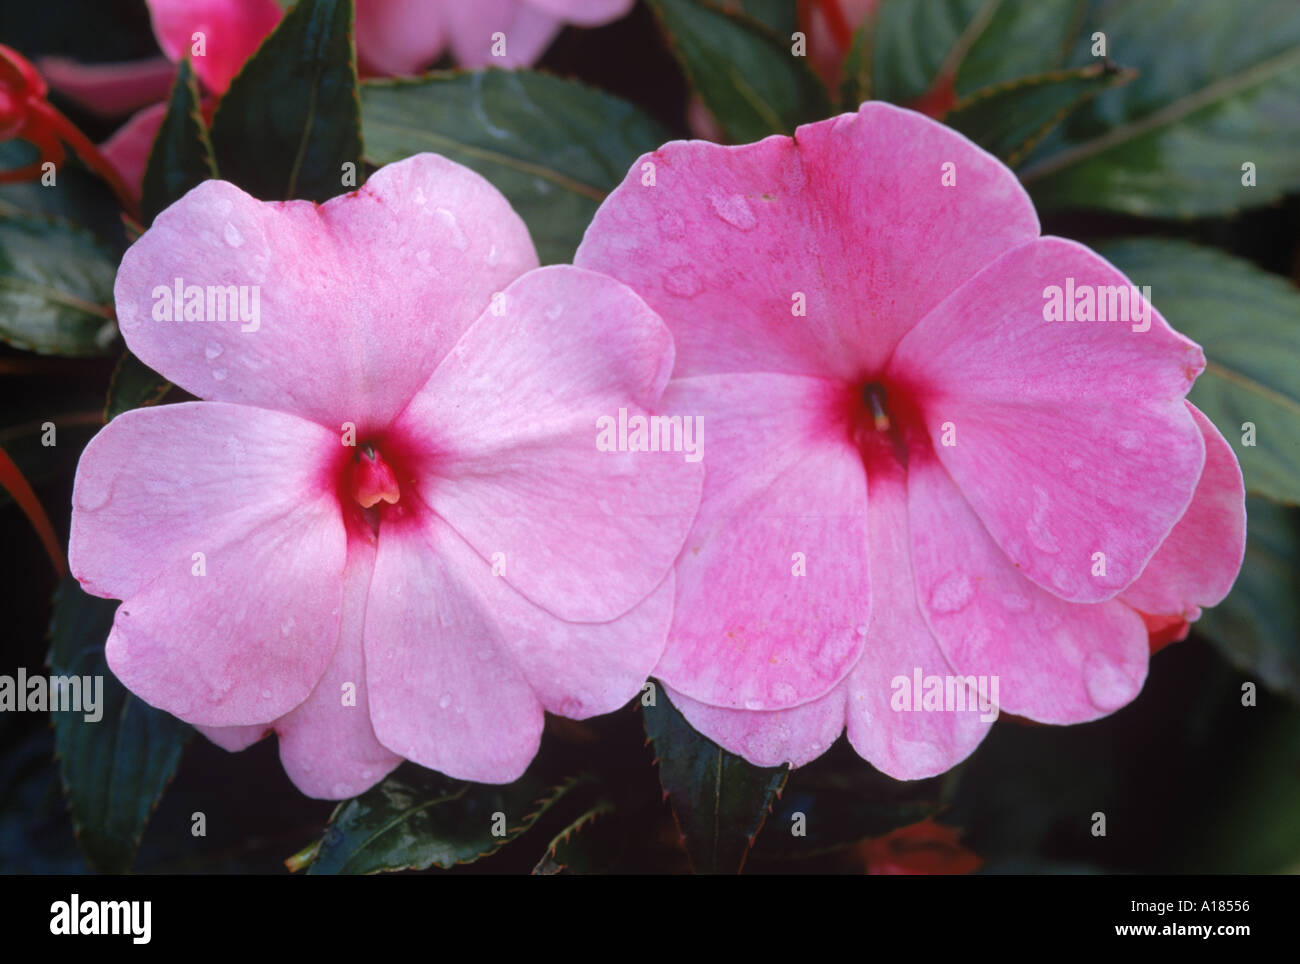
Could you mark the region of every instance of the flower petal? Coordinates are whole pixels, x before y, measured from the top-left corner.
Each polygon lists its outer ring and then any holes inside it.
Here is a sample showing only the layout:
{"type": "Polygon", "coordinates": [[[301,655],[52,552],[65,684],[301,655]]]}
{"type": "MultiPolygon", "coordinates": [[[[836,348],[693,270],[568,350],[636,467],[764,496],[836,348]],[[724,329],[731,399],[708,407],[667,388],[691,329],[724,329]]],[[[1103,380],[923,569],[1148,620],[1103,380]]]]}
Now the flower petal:
{"type": "Polygon", "coordinates": [[[621,18],[629,13],[635,4],[635,0],[526,0],[532,6],[561,21],[587,27],[602,25],[621,18]]]}
{"type": "Polygon", "coordinates": [[[168,58],[176,63],[190,53],[195,72],[210,91],[219,95],[225,93],[231,81],[264,39],[278,24],[282,12],[275,0],[148,0],[154,32],[159,45],[168,58]],[[203,54],[198,55],[196,33],[203,33],[203,54]]]}
{"type": "Polygon", "coordinates": [[[856,112],[798,128],[794,139],[779,136],[737,147],[678,140],[642,157],[595,214],[573,263],[612,275],[630,285],[666,320],[678,344],[677,377],[726,372],[763,371],[856,379],[879,371],[903,334],[952,291],[1007,249],[1038,236],[1038,222],[1028,197],[1008,168],[959,134],[916,113],[873,101],[856,112]],[[956,186],[944,187],[942,163],[956,164],[956,186]],[[643,183],[653,169],[654,186],[643,183]]]}
{"type": "Polygon", "coordinates": [[[908,508],[918,600],[946,657],[960,675],[999,676],[999,703],[1004,711],[1048,723],[1075,723],[1100,718],[1132,700],[1141,689],[1147,672],[1148,636],[1138,613],[1116,599],[1096,604],[1069,603],[1034,584],[1004,555],[934,456],[915,456],[908,463],[908,508]]]}
{"type": "Polygon", "coordinates": [[[446,44],[445,13],[440,4],[430,3],[426,0],[362,0],[356,7],[356,43],[359,68],[369,75],[398,76],[415,74],[427,68],[438,58],[446,44]]]}
{"type": "Polygon", "coordinates": [[[694,729],[733,754],[739,755],[756,766],[773,767],[788,764],[796,768],[812,761],[828,750],[844,729],[845,691],[841,684],[822,697],[798,706],[774,711],[755,711],[720,708],[693,700],[666,686],[668,697],[694,729]]]}
{"type": "Polygon", "coordinates": [[[391,523],[387,516],[381,530],[365,625],[364,648],[371,718],[377,738],[387,748],[417,763],[456,778],[487,783],[509,783],[521,776],[539,747],[543,723],[542,706],[513,657],[512,644],[491,601],[481,594],[475,570],[488,566],[440,519],[425,524],[414,518],[391,523]]]}
{"type": "Polygon", "coordinates": [[[438,155],[424,154],[379,169],[360,190],[317,206],[308,202],[262,203],[227,182],[206,181],[158,216],[151,228],[126,253],[114,287],[119,321],[128,346],[147,364],[196,396],[291,411],[338,429],[345,420],[355,423],[359,433],[391,422],[463,332],[487,306],[492,295],[538,263],[525,226],[498,191],[477,174],[438,155]],[[254,321],[156,321],[151,314],[179,277],[185,286],[243,286],[254,321]],[[255,291],[259,311],[251,311],[255,291]]]}
{"type": "Polygon", "coordinates": [[[115,117],[133,112],[166,99],[176,76],[176,66],[165,57],[154,57],[144,60],[91,64],[83,64],[71,58],[52,56],[40,58],[37,62],[38,69],[52,88],[81,106],[100,116],[115,117]]]}
{"type": "Polygon", "coordinates": [[[867,574],[867,493],[861,458],[827,420],[840,392],[831,382],[799,376],[749,373],[674,380],[664,395],[664,410],[702,416],[707,432],[705,489],[699,513],[677,563],[677,603],[668,647],[655,674],[675,691],[704,704],[733,709],[770,710],[799,705],[824,695],[849,672],[862,650],[867,631],[870,597],[867,574]]]}
{"type": "Polygon", "coordinates": [[[505,69],[528,66],[538,59],[563,27],[557,18],[522,0],[474,0],[470,2],[447,4],[444,11],[456,61],[465,68],[478,68],[491,65],[505,69]],[[493,51],[498,33],[504,35],[504,56],[494,56],[493,51]]]}
{"type": "Polygon", "coordinates": [[[297,787],[308,796],[326,799],[342,799],[357,795],[373,786],[401,763],[401,759],[378,742],[371,724],[363,649],[363,630],[374,564],[375,549],[360,540],[352,540],[344,580],[339,641],[333,660],[308,699],[274,724],[280,740],[280,756],[287,774],[297,787]]]}
{"type": "Polygon", "coordinates": [[[1044,321],[1044,286],[1089,285],[1096,289],[1130,284],[1115,268],[1080,244],[1047,237],[1008,253],[938,307],[904,339],[890,364],[889,377],[910,382],[938,457],[998,545],[1026,576],[1065,599],[1090,603],[1113,597],[1136,578],[1187,507],[1204,463],[1204,440],[1182,399],[1205,362],[1199,347],[1171,330],[1153,308],[1148,331],[1135,331],[1129,322],[1044,321]],[[951,426],[953,445],[942,444],[946,425],[951,426]]]}
{"type": "Polygon", "coordinates": [[[99,147],[103,156],[131,190],[139,198],[149,156],[168,107],[167,103],[160,103],[140,110],[135,114],[106,141],[99,147]]]}
{"type": "Polygon", "coordinates": [[[410,440],[419,496],[486,559],[504,552],[506,582],[560,618],[594,622],[617,618],[661,584],[680,548],[698,504],[704,468],[684,452],[598,451],[599,418],[617,419],[622,408],[632,416],[655,409],[672,365],[672,340],[663,324],[632,291],[612,280],[563,265],[530,273],[505,290],[500,316],[489,309],[462,338],[394,426],[394,434],[410,440]]]}
{"type": "Polygon", "coordinates": [[[232,404],[187,403],[126,412],[103,429],[84,450],[76,475],[69,554],[71,570],[89,593],[122,599],[105,651],[113,672],[139,697],[191,723],[213,726],[254,725],[278,718],[305,700],[326,668],[336,645],[346,536],[326,467],[339,440],[326,430],[291,416],[232,404]]]}
{"type": "Polygon", "coordinates": [[[1119,597],[1127,604],[1146,613],[1173,615],[1196,619],[1200,608],[1216,605],[1228,594],[1242,566],[1246,541],[1245,491],[1241,470],[1232,448],[1204,414],[1187,402],[1187,406],[1205,440],[1206,462],[1189,507],[1135,582],[1119,597]]]}
{"type": "Polygon", "coordinates": [[[998,712],[995,703],[986,714],[978,711],[975,690],[964,691],[967,709],[921,710],[921,693],[912,692],[912,710],[904,711],[893,708],[894,684],[902,676],[911,688],[917,668],[923,677],[956,675],[919,610],[914,579],[905,476],[895,463],[891,469],[883,465],[869,475],[870,564],[872,576],[872,608],[866,647],[842,688],[846,691],[848,738],[858,753],[883,772],[899,780],[921,779],[943,773],[969,756],[984,738],[998,712]]]}

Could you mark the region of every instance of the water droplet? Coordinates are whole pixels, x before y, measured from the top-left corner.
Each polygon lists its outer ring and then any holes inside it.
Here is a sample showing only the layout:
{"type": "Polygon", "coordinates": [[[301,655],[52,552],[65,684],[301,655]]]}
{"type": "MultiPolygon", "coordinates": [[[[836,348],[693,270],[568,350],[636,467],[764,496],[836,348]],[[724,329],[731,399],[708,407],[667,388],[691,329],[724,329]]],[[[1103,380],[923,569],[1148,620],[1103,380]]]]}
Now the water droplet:
{"type": "Polygon", "coordinates": [[[1142,434],[1133,430],[1125,430],[1120,433],[1118,441],[1119,447],[1125,451],[1132,452],[1140,450],[1142,446],[1142,434]]]}
{"type": "Polygon", "coordinates": [[[858,635],[864,636],[868,635],[868,626],[865,624],[859,624],[855,629],[858,635]]]}
{"type": "Polygon", "coordinates": [[[1083,681],[1090,701],[1103,711],[1112,711],[1129,702],[1136,693],[1135,680],[1109,653],[1093,652],[1085,659],[1082,669],[1083,681]]]}
{"type": "Polygon", "coordinates": [[[332,796],[340,799],[348,796],[349,786],[342,782],[336,782],[332,788],[332,796]]]}
{"type": "Polygon", "coordinates": [[[224,238],[227,244],[231,247],[241,247],[244,242],[243,236],[233,223],[227,222],[224,229],[224,238]]]}
{"type": "Polygon", "coordinates": [[[270,699],[272,695],[271,690],[267,689],[261,689],[260,695],[262,699],[270,699]]]}
{"type": "Polygon", "coordinates": [[[678,240],[683,238],[685,234],[684,220],[676,211],[667,211],[661,215],[659,222],[661,234],[668,240],[678,240]]]}
{"type": "Polygon", "coordinates": [[[582,701],[576,698],[571,697],[567,697],[561,702],[560,709],[560,715],[571,718],[577,717],[582,712],[583,705],[582,701]]]}
{"type": "Polygon", "coordinates": [[[281,629],[282,635],[287,637],[295,627],[295,621],[292,616],[288,616],[281,624],[281,629]]]}
{"type": "Polygon", "coordinates": [[[468,240],[458,224],[454,213],[444,208],[437,208],[437,213],[444,223],[451,234],[452,244],[460,251],[465,251],[468,246],[468,240]]]}
{"type": "Polygon", "coordinates": [[[215,359],[222,354],[223,350],[222,346],[218,343],[214,341],[209,341],[205,347],[205,357],[210,361],[215,359]]]}
{"type": "Polygon", "coordinates": [[[500,262],[500,253],[496,245],[492,244],[486,258],[487,265],[494,266],[500,262]]]}
{"type": "Polygon", "coordinates": [[[1003,607],[1009,611],[1016,612],[1023,612],[1029,610],[1032,606],[1032,602],[1028,597],[1015,593],[1005,593],[1000,597],[1000,601],[1003,607]]]}
{"type": "Polygon", "coordinates": [[[414,203],[422,206],[428,201],[421,187],[417,185],[414,194],[414,203]]]}
{"type": "Polygon", "coordinates": [[[452,699],[450,694],[443,694],[440,698],[438,704],[440,708],[445,709],[450,706],[452,699]]]}
{"type": "Polygon", "coordinates": [[[226,369],[220,368],[215,368],[211,373],[214,380],[218,381],[222,381],[226,379],[228,373],[227,373],[226,369]]]}
{"type": "Polygon", "coordinates": [[[956,613],[968,605],[974,594],[971,582],[965,574],[960,572],[952,572],[934,588],[930,598],[930,610],[943,614],[956,613]]]}
{"type": "Polygon", "coordinates": [[[757,219],[745,198],[738,194],[727,196],[716,194],[710,196],[709,201],[716,215],[725,222],[738,229],[744,231],[752,230],[757,224],[757,219]]]}
{"type": "Polygon", "coordinates": [[[748,710],[759,710],[763,709],[764,704],[759,700],[750,699],[744,701],[745,708],[748,710]]]}
{"type": "Polygon", "coordinates": [[[548,319],[554,321],[559,319],[563,311],[563,305],[558,303],[557,303],[546,310],[545,314],[548,319]]]}
{"type": "Polygon", "coordinates": [[[673,295],[686,298],[693,297],[701,290],[701,283],[694,269],[689,265],[684,264],[671,269],[664,281],[664,287],[673,295]]]}

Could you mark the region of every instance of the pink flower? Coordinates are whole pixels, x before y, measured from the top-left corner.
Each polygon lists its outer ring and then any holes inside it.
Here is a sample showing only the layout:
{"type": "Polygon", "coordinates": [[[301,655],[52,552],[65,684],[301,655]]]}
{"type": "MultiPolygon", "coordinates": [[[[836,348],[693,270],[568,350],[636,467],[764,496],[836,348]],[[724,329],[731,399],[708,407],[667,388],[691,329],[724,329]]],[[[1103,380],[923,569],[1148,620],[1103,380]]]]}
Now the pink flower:
{"type": "Polygon", "coordinates": [[[115,674],[142,699],[196,725],[227,749],[240,749],[274,729],[288,776],[309,796],[340,798],[369,788],[404,757],[459,778],[488,782],[513,781],[536,754],[545,710],[577,719],[612,711],[636,693],[661,652],[671,611],[672,565],[697,506],[702,470],[678,454],[597,452],[597,418],[656,407],[671,370],[674,346],[665,326],[631,291],[616,282],[569,266],[540,268],[526,228],[501,195],[478,174],[427,153],[379,170],[362,189],[323,204],[258,202],[224,181],[206,181],[164,212],[124,257],[115,288],[118,317],[130,350],[201,401],[128,411],[103,428],[83,453],[75,483],[69,568],[91,594],[122,599],[105,652],[115,674]]]}
{"type": "MultiPolygon", "coordinates": [[[[678,595],[668,646],[656,672],[690,722],[724,747],[761,765],[818,757],[845,728],[856,751],[889,775],[910,779],[941,773],[968,755],[985,735],[992,714],[959,709],[957,677],[975,677],[982,693],[1010,713],[1058,725],[1096,719],[1130,702],[1144,685],[1149,652],[1143,613],[1192,620],[1226,594],[1240,567],[1244,546],[1244,496],[1239,465],[1225,440],[1184,398],[1204,362],[1202,352],[1152,311],[1146,323],[1045,321],[1048,286],[1129,286],[1114,267],[1078,243],[1040,235],[1033,206],[1010,169],[951,130],[911,111],[871,102],[858,111],[740,147],[676,141],[641,159],[596,214],[574,263],[615,276],[637,290],[673,330],[679,355],[664,405],[703,416],[711,434],[701,511],[677,563],[678,595]],[[930,712],[931,676],[951,691],[950,712],[930,712]]],[[[1151,307],[1134,295],[1135,313],[1151,307]]]]}
{"type": "MultiPolygon", "coordinates": [[[[109,116],[143,107],[101,147],[104,154],[127,182],[139,189],[150,152],[166,111],[165,99],[174,78],[173,64],[191,51],[195,32],[204,34],[204,54],[190,59],[209,101],[205,106],[209,114],[243,65],[280,20],[282,12],[276,0],[147,0],[155,36],[166,58],[119,64],[86,66],[64,58],[45,58],[39,65],[53,87],[89,109],[109,116]]],[[[459,63],[465,67],[499,66],[507,69],[529,65],[539,58],[566,24],[591,28],[620,18],[629,12],[636,0],[356,0],[356,35],[359,70],[368,76],[400,76],[418,73],[433,64],[449,47],[459,63]]]]}

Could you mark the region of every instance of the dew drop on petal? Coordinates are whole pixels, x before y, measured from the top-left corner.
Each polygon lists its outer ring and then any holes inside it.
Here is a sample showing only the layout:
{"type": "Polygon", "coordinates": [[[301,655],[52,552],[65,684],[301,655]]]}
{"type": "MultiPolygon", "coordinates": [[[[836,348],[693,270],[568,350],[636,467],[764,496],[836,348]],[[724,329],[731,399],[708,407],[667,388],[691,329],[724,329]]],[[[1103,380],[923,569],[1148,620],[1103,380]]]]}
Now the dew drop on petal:
{"type": "Polygon", "coordinates": [[[221,355],[223,351],[222,346],[215,341],[209,340],[205,347],[205,357],[210,361],[215,359],[221,355]]]}
{"type": "Polygon", "coordinates": [[[1104,711],[1112,711],[1126,704],[1135,694],[1134,681],[1121,665],[1110,655],[1094,651],[1085,659],[1082,669],[1083,682],[1089,699],[1095,706],[1104,711]]]}
{"type": "Polygon", "coordinates": [[[458,223],[453,212],[444,208],[439,208],[435,210],[451,234],[451,242],[458,251],[465,251],[468,246],[468,240],[458,223]]]}
{"type": "Polygon", "coordinates": [[[440,698],[438,704],[440,708],[445,709],[450,706],[452,699],[450,694],[443,694],[440,698]]]}
{"type": "Polygon", "coordinates": [[[762,710],[764,705],[761,700],[749,699],[744,702],[745,708],[748,710],[762,710]]]}
{"type": "Polygon", "coordinates": [[[689,264],[683,264],[671,269],[664,281],[664,287],[670,293],[679,297],[688,298],[698,294],[701,289],[701,283],[694,269],[689,264]]]}
{"type": "Polygon", "coordinates": [[[292,616],[288,616],[281,624],[281,629],[282,635],[287,637],[292,631],[295,625],[295,621],[292,616]]]}
{"type": "Polygon", "coordinates": [[[774,685],[771,690],[771,697],[774,704],[785,705],[789,705],[793,703],[797,696],[797,691],[794,686],[788,683],[781,682],[774,685]]]}
{"type": "Polygon", "coordinates": [[[224,238],[227,244],[231,247],[241,247],[244,242],[243,236],[233,223],[227,222],[224,229],[224,238]]]}
{"type": "Polygon", "coordinates": [[[268,689],[261,689],[260,695],[262,699],[270,699],[272,695],[271,691],[268,689]]]}
{"type": "Polygon", "coordinates": [[[492,244],[486,257],[486,261],[489,266],[496,266],[500,261],[500,253],[496,245],[492,244]]]}
{"type": "Polygon", "coordinates": [[[757,224],[757,219],[746,199],[738,194],[728,195],[715,194],[708,198],[715,214],[726,223],[742,231],[752,230],[757,224]]]}
{"type": "Polygon", "coordinates": [[[225,380],[228,374],[226,369],[222,368],[214,368],[211,373],[214,380],[219,381],[225,380]]]}
{"type": "Polygon", "coordinates": [[[975,593],[968,576],[960,572],[953,572],[944,578],[932,591],[930,599],[930,609],[935,612],[946,614],[958,612],[968,605],[975,593]]]}

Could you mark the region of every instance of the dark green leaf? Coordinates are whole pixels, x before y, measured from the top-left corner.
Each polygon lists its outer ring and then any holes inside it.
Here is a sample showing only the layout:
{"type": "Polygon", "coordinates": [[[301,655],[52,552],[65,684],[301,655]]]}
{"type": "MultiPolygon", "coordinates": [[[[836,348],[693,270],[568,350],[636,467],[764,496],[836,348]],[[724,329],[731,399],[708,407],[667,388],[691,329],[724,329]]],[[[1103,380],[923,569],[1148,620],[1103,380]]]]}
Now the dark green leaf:
{"type": "Polygon", "coordinates": [[[14,346],[43,354],[90,356],[106,354],[118,337],[113,317],[113,285],[117,264],[116,256],[89,233],[66,222],[27,215],[0,216],[0,339],[14,346]]]}
{"type": "Polygon", "coordinates": [[[1197,625],[1234,664],[1266,685],[1300,702],[1300,521],[1295,510],[1252,497],[1247,502],[1248,537],[1246,555],[1240,575],[1231,593],[1220,605],[1206,611],[1197,625]]]}
{"type": "Polygon", "coordinates": [[[168,102],[167,110],[150,154],[143,179],[142,211],[147,225],[161,211],[205,179],[217,176],[212,150],[199,110],[199,96],[194,74],[186,58],[181,63],[168,102]]]}
{"type": "Polygon", "coordinates": [[[111,377],[105,408],[105,421],[109,421],[121,413],[130,409],[154,404],[161,400],[171,386],[169,382],[142,362],[129,351],[125,351],[111,377]]]}
{"type": "Polygon", "coordinates": [[[569,261],[602,198],[621,182],[636,158],[668,141],[669,135],[658,123],[628,103],[582,85],[535,72],[490,70],[470,73],[438,73],[415,81],[369,82],[361,87],[368,160],[383,165],[424,151],[436,152],[474,169],[495,184],[528,225],[542,263],[569,261]]]}
{"type": "Polygon", "coordinates": [[[1076,114],[1032,156],[1022,175],[1039,208],[1099,208],[1146,216],[1207,216],[1265,204],[1300,186],[1300,6],[1292,0],[1241,0],[1232,4],[1187,0],[1104,0],[1087,19],[1071,61],[1079,65],[1091,59],[1091,34],[1104,32],[1110,57],[1141,72],[1135,83],[1105,93],[1076,114]],[[1257,187],[1243,186],[1243,163],[1256,164],[1257,187]]]}
{"type": "MultiPolygon", "coordinates": [[[[870,85],[861,81],[846,87],[846,94],[869,96],[904,105],[912,104],[940,83],[950,84],[957,98],[965,98],[983,88],[1054,70],[1062,66],[1080,26],[1079,15],[1087,0],[1037,0],[1031,3],[1018,0],[883,0],[873,23],[869,21],[858,28],[846,67],[846,84],[869,69],[870,85]]],[[[856,100],[845,105],[856,107],[856,100]]]]}
{"type": "Polygon", "coordinates": [[[740,873],[753,842],[789,775],[789,767],[757,768],[696,732],[670,702],[661,688],[655,704],[643,707],[646,734],[654,745],[661,783],[669,799],[694,870],[698,873],[740,873]]]}
{"type": "Polygon", "coordinates": [[[601,838],[610,836],[593,830],[593,824],[606,831],[611,827],[608,817],[613,808],[609,800],[602,797],[570,823],[552,839],[545,853],[533,870],[535,875],[555,875],[563,872],[576,873],[593,873],[605,868],[600,858],[613,842],[601,838]]]}
{"type": "Polygon", "coordinates": [[[744,14],[726,11],[707,0],[650,0],[692,87],[732,141],[750,142],[774,133],[792,134],[797,125],[826,117],[833,112],[825,90],[804,57],[794,56],[789,35],[780,35],[744,14]]]}
{"type": "Polygon", "coordinates": [[[979,90],[958,102],[944,118],[945,122],[1013,167],[1051,130],[1076,108],[1111,86],[1129,82],[1136,73],[1120,70],[1108,62],[1100,62],[1089,66],[1034,75],[979,90]]]}
{"type": "Polygon", "coordinates": [[[102,697],[97,708],[101,718],[87,722],[84,712],[52,712],[60,773],[80,845],[90,863],[102,872],[127,872],[131,867],[144,827],[176,769],[184,745],[193,731],[186,724],[132,696],[113,676],[102,652],[118,603],[88,596],[69,575],[55,593],[49,661],[52,675],[102,678],[102,697]]]}
{"type": "Polygon", "coordinates": [[[362,795],[341,804],[332,814],[309,874],[362,874],[409,869],[446,868],[486,856],[525,832],[546,811],[581,782],[576,779],[553,787],[528,774],[511,785],[501,786],[468,783],[408,764],[362,795]],[[497,815],[504,815],[505,836],[494,836],[493,829],[501,822],[497,815]]]}
{"type": "Polygon", "coordinates": [[[352,0],[299,0],[234,79],[214,117],[211,136],[220,175],[263,200],[306,199],[320,202],[344,192],[345,164],[351,163],[359,174],[362,145],[352,26],[352,0]]]}
{"type": "Polygon", "coordinates": [[[1098,249],[1140,286],[1150,285],[1154,305],[1176,329],[1203,346],[1208,365],[1188,396],[1216,424],[1240,459],[1248,490],[1285,502],[1300,503],[1300,293],[1284,279],[1217,250],[1175,241],[1137,239],[1102,244],[1098,249]],[[1255,446],[1242,445],[1245,422],[1255,424],[1255,446]]]}

